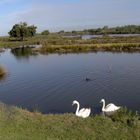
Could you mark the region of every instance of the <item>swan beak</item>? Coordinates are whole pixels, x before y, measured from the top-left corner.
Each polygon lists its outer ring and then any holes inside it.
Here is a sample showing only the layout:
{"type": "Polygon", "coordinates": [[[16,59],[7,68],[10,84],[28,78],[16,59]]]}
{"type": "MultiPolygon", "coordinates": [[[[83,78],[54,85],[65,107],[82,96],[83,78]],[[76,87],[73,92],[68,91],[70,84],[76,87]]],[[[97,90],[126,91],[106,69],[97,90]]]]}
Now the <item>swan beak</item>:
{"type": "Polygon", "coordinates": [[[102,103],[102,101],[99,102],[102,103]]]}

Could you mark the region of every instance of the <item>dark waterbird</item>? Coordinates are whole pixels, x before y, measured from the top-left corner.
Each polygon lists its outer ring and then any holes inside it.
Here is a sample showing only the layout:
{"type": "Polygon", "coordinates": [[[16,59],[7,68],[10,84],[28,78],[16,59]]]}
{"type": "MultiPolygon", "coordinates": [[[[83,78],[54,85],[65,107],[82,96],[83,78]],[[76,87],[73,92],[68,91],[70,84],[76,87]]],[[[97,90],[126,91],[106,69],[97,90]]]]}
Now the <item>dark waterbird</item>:
{"type": "Polygon", "coordinates": [[[87,81],[87,82],[91,81],[91,79],[87,77],[86,76],[85,81],[87,81]]]}

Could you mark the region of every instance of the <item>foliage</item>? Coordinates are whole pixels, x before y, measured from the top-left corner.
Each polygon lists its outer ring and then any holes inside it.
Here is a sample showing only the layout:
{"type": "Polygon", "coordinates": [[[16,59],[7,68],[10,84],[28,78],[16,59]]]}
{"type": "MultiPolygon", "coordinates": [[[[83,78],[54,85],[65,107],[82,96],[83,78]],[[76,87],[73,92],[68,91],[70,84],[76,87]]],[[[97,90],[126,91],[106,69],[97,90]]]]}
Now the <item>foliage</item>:
{"type": "Polygon", "coordinates": [[[72,35],[76,34],[74,35],[83,34],[90,34],[99,35],[104,34],[102,35],[113,34],[140,34],[140,25],[125,25],[127,26],[123,26],[111,27],[109,28],[108,26],[104,26],[103,28],[90,29],[86,29],[82,31],[71,31],[67,32],[69,31],[65,32],[64,31],[62,32],[63,31],[58,32],[59,34],[68,35],[72,35]]]}
{"type": "Polygon", "coordinates": [[[19,39],[23,41],[24,38],[27,37],[31,37],[35,35],[36,31],[36,29],[37,27],[33,25],[29,26],[28,26],[26,22],[22,22],[18,24],[15,24],[12,28],[9,33],[10,37],[18,38],[19,39]]]}
{"type": "Polygon", "coordinates": [[[137,113],[135,113],[130,110],[129,110],[125,107],[126,108],[122,108],[116,113],[112,116],[111,115],[111,119],[115,122],[115,121],[119,121],[119,122],[124,124],[128,126],[132,126],[136,124],[138,120],[139,119],[140,119],[137,113]]]}
{"type": "Polygon", "coordinates": [[[45,30],[40,34],[44,35],[48,35],[50,33],[49,30],[45,30]]]}

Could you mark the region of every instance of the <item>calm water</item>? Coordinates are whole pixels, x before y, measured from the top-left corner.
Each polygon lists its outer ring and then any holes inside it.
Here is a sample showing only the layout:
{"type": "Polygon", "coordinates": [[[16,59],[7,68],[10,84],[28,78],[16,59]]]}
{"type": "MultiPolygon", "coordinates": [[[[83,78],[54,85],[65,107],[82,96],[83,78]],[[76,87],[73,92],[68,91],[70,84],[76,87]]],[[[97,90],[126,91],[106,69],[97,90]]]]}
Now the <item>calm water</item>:
{"type": "MultiPolygon", "coordinates": [[[[122,37],[135,36],[140,36],[140,34],[108,34],[108,36],[113,37],[118,37],[116,36],[121,37],[122,35],[122,37]]],[[[102,37],[104,35],[82,35],[82,39],[90,39],[98,37],[102,37]]]]}
{"type": "Polygon", "coordinates": [[[101,98],[105,98],[107,103],[112,102],[118,105],[125,106],[135,111],[136,110],[140,111],[140,53],[116,53],[100,52],[96,53],[66,54],[61,55],[57,54],[43,55],[32,55],[26,54],[20,55],[21,52],[15,55],[8,50],[5,52],[0,54],[0,64],[4,65],[8,71],[8,75],[7,78],[0,82],[0,101],[7,103],[11,105],[16,105],[31,110],[38,110],[44,113],[55,113],[74,112],[76,108],[71,105],[74,98],[80,102],[82,107],[90,106],[93,113],[99,113],[101,110],[101,106],[99,102],[101,98]],[[88,82],[85,80],[86,76],[92,80],[88,82]]]}
{"type": "MultiPolygon", "coordinates": [[[[83,35],[72,35],[62,36],[65,38],[77,38],[81,37],[83,39],[91,39],[99,37],[102,37],[104,35],[90,35],[87,34],[83,35]]],[[[122,37],[135,36],[140,36],[140,34],[108,34],[108,36],[113,37],[117,37],[117,36],[121,37],[122,35],[122,37]]]]}

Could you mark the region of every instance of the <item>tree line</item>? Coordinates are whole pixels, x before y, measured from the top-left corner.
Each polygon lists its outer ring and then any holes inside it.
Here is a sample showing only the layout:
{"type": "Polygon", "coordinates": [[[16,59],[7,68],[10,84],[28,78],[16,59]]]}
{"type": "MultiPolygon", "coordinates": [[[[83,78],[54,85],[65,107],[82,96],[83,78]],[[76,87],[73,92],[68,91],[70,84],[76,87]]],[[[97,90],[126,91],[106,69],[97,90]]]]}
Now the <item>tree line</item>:
{"type": "MultiPolygon", "coordinates": [[[[103,28],[90,29],[86,29],[81,31],[74,31],[76,30],[72,31],[66,32],[64,30],[57,32],[57,34],[66,35],[80,35],[84,34],[99,35],[116,34],[140,34],[140,25],[128,25],[124,26],[120,26],[114,27],[109,28],[108,26],[104,26],[103,28]]],[[[13,25],[12,29],[9,32],[9,34],[11,38],[15,38],[22,41],[24,40],[24,38],[28,37],[32,37],[36,35],[36,32],[37,26],[31,25],[30,26],[25,22],[21,22],[18,24],[13,25]]],[[[41,33],[39,34],[43,35],[48,35],[50,33],[49,30],[45,30],[41,33]]]]}
{"type": "Polygon", "coordinates": [[[87,34],[96,35],[100,35],[115,34],[140,34],[140,25],[125,25],[127,26],[123,26],[111,27],[109,28],[108,26],[104,26],[103,28],[90,29],[86,29],[81,31],[73,31],[65,32],[64,30],[57,32],[60,34],[64,34],[62,35],[66,34],[75,35],[87,34]]]}

